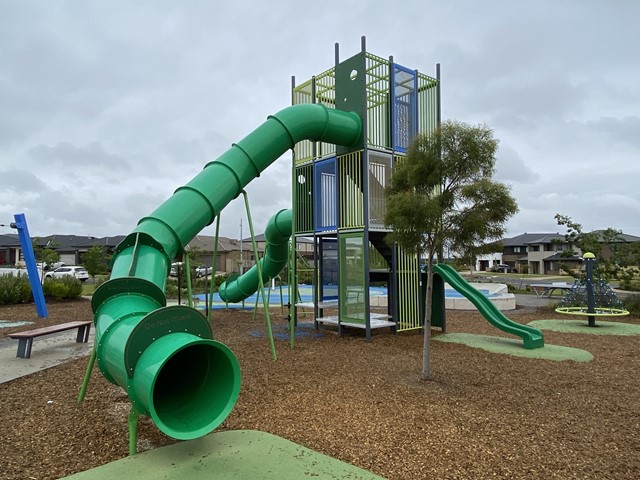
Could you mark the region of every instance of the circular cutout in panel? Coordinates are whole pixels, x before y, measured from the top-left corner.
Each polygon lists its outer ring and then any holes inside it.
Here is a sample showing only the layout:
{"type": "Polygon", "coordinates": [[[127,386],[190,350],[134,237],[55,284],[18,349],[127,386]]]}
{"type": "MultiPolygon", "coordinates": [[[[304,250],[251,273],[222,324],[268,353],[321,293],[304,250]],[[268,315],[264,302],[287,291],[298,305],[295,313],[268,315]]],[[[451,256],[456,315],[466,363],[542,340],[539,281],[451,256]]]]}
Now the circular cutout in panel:
{"type": "Polygon", "coordinates": [[[299,176],[298,174],[297,180],[299,184],[303,184],[306,183],[306,177],[304,175],[300,174],[299,176]]]}
{"type": "Polygon", "coordinates": [[[358,71],[354,69],[353,69],[350,74],[350,78],[352,81],[356,79],[358,75],[358,71]]]}

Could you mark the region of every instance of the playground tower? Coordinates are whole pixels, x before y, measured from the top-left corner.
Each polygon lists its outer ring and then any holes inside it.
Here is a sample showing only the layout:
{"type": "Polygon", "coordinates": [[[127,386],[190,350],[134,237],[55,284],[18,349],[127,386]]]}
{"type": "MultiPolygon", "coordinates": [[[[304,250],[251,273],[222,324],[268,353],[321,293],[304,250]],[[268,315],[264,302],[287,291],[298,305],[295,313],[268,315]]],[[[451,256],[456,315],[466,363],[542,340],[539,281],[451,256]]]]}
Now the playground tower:
{"type": "MultiPolygon", "coordinates": [[[[384,224],[385,202],[384,190],[389,183],[395,162],[401,162],[415,134],[433,131],[440,121],[439,64],[434,78],[396,63],[392,57],[385,59],[366,52],[366,38],[362,37],[361,52],[343,61],[339,60],[339,45],[335,45],[335,66],[298,85],[292,78],[292,104],[320,103],[329,108],[357,112],[362,121],[362,134],[356,146],[349,148],[305,140],[294,146],[292,184],[293,186],[294,236],[313,238],[314,260],[307,265],[314,285],[314,302],[297,305],[308,308],[313,307],[315,322],[337,324],[341,332],[343,326],[363,328],[369,340],[372,329],[389,327],[396,331],[422,328],[419,257],[385,243],[385,237],[389,231],[384,224]],[[371,305],[370,288],[378,284],[388,285],[387,309],[371,305]]],[[[299,279],[304,279],[305,265],[299,257],[295,263],[299,279]]]]}

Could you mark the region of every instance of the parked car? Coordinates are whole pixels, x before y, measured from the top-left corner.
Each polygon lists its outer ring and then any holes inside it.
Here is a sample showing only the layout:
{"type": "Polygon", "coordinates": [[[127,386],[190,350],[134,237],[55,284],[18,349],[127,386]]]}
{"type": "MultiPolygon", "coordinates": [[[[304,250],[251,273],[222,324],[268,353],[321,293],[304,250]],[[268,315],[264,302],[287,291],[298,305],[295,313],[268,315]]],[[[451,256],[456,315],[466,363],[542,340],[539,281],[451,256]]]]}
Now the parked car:
{"type": "Polygon", "coordinates": [[[58,268],[57,268],[52,271],[46,272],[44,278],[47,279],[60,278],[68,275],[73,276],[82,282],[84,282],[89,278],[89,274],[85,268],[81,266],[63,266],[58,268]]]}
{"type": "Polygon", "coordinates": [[[183,266],[182,262],[174,262],[173,264],[172,262],[170,269],[169,276],[176,277],[179,271],[181,274],[183,270],[183,266]]]}
{"type": "Polygon", "coordinates": [[[517,269],[515,267],[505,264],[501,264],[493,266],[491,270],[494,272],[503,273],[517,273],[517,269]]]}
{"type": "Polygon", "coordinates": [[[204,266],[200,266],[196,268],[196,276],[199,277],[207,276],[213,274],[213,268],[211,267],[204,266]]]}

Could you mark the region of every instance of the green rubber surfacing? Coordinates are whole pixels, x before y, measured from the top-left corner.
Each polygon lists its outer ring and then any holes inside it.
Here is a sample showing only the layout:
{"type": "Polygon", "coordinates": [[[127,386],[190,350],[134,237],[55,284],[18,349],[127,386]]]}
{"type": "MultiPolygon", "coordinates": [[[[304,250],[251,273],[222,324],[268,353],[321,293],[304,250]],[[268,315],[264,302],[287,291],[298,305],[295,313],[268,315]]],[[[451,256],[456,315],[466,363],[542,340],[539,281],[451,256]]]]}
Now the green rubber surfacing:
{"type": "Polygon", "coordinates": [[[627,323],[596,320],[596,327],[589,327],[586,319],[577,320],[577,319],[558,320],[554,319],[548,319],[546,320],[536,320],[528,323],[529,325],[543,330],[565,333],[573,333],[599,335],[612,335],[623,336],[640,335],[640,325],[627,323]]]}
{"type": "Polygon", "coordinates": [[[124,478],[134,480],[153,480],[160,479],[183,480],[242,480],[253,479],[276,480],[297,480],[307,478],[322,480],[384,480],[384,478],[354,466],[268,433],[250,430],[216,432],[190,441],[181,442],[121,459],[93,469],[64,478],[75,480],[99,480],[124,478]]]}
{"type": "Polygon", "coordinates": [[[565,361],[588,362],[593,360],[593,355],[587,351],[575,348],[556,345],[545,344],[543,348],[529,349],[523,348],[522,342],[517,340],[508,338],[464,333],[448,333],[437,336],[433,336],[433,340],[452,343],[460,343],[473,348],[477,348],[494,353],[502,354],[535,359],[542,359],[554,361],[565,361]]]}

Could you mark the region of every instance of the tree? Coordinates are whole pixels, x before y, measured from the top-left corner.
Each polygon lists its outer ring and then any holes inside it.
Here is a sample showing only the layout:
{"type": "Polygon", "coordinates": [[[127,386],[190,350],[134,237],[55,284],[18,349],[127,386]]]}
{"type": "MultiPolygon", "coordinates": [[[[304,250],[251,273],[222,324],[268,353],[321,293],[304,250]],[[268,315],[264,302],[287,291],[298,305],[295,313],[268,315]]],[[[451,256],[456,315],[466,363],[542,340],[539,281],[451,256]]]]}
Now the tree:
{"type": "Polygon", "coordinates": [[[45,266],[53,265],[55,263],[59,261],[60,257],[59,253],[55,251],[52,247],[56,246],[51,243],[43,244],[43,240],[39,237],[35,237],[32,241],[32,246],[34,253],[35,258],[37,263],[42,263],[43,271],[45,266]]]}
{"type": "Polygon", "coordinates": [[[429,379],[431,375],[430,354],[430,338],[433,280],[433,260],[446,244],[453,248],[469,249],[471,245],[478,247],[488,241],[498,240],[504,235],[506,221],[519,210],[515,200],[510,194],[509,187],[492,179],[498,142],[493,136],[492,130],[485,126],[471,126],[460,122],[448,121],[441,124],[432,134],[420,134],[412,141],[405,158],[396,164],[391,182],[386,191],[387,205],[384,222],[393,229],[387,238],[409,251],[426,253],[428,265],[428,275],[425,314],[422,379],[429,379]]]}
{"type": "Polygon", "coordinates": [[[94,245],[82,255],[82,261],[84,266],[91,277],[95,279],[95,275],[106,273],[109,269],[110,257],[102,245],[94,245]]]}

